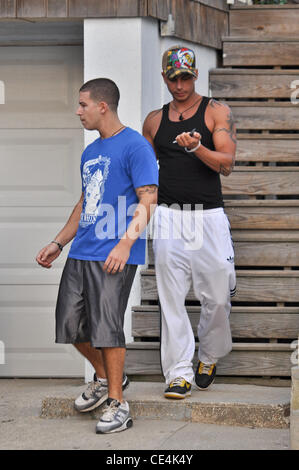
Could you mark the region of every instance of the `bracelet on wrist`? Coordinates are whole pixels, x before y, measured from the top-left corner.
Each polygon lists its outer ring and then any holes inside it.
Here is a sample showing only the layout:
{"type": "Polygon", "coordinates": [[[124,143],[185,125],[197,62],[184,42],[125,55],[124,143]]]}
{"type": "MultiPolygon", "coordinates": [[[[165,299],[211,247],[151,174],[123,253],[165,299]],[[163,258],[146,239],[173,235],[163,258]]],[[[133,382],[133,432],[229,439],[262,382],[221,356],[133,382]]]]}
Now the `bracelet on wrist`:
{"type": "Polygon", "coordinates": [[[53,243],[57,245],[59,248],[61,252],[63,249],[63,245],[58,242],[54,240],[50,242],[53,243]]]}
{"type": "Polygon", "coordinates": [[[192,149],[188,149],[187,147],[184,147],[185,151],[188,153],[194,152],[201,146],[201,142],[200,139],[197,145],[197,146],[192,149]]]}

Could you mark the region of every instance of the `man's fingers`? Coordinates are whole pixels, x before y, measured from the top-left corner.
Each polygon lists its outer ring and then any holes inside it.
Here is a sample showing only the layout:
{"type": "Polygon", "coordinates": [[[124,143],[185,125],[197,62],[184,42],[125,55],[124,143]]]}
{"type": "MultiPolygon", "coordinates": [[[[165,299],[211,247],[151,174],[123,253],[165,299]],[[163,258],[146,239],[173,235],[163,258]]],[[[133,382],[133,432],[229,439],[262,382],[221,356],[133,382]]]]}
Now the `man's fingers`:
{"type": "Polygon", "coordinates": [[[195,139],[198,140],[202,139],[201,138],[201,134],[197,132],[194,132],[192,136],[191,136],[189,132],[183,132],[177,136],[175,140],[181,145],[186,146],[191,143],[195,141],[195,139]]]}
{"type": "Polygon", "coordinates": [[[103,270],[107,272],[107,273],[116,272],[117,270],[116,266],[117,266],[116,260],[111,257],[108,257],[105,262],[103,268],[103,270]]]}
{"type": "Polygon", "coordinates": [[[111,261],[111,259],[112,258],[108,257],[105,262],[103,266],[103,270],[106,271],[107,271],[111,261]]]}
{"type": "Polygon", "coordinates": [[[57,257],[60,253],[58,248],[57,246],[57,250],[53,250],[53,244],[52,246],[48,245],[49,246],[45,247],[41,250],[40,250],[35,259],[37,263],[41,266],[45,268],[50,268],[52,267],[52,263],[57,257]]]}
{"type": "Polygon", "coordinates": [[[45,261],[41,261],[37,260],[38,264],[43,267],[46,268],[50,268],[52,267],[52,263],[51,265],[50,263],[45,261]]]}
{"type": "Polygon", "coordinates": [[[119,271],[120,272],[122,272],[123,271],[126,264],[127,263],[123,262],[120,264],[119,271]]]}
{"type": "Polygon", "coordinates": [[[120,265],[120,263],[118,262],[116,262],[112,270],[111,271],[112,274],[114,274],[119,271],[120,265]]]}
{"type": "Polygon", "coordinates": [[[103,270],[107,272],[108,273],[114,274],[118,272],[122,272],[126,263],[121,261],[120,260],[109,257],[110,258],[107,258],[103,266],[103,270]]]}
{"type": "Polygon", "coordinates": [[[189,133],[183,133],[178,136],[177,136],[176,140],[179,146],[184,147],[195,147],[198,143],[201,137],[202,136],[198,133],[194,133],[193,137],[191,137],[189,133]]]}

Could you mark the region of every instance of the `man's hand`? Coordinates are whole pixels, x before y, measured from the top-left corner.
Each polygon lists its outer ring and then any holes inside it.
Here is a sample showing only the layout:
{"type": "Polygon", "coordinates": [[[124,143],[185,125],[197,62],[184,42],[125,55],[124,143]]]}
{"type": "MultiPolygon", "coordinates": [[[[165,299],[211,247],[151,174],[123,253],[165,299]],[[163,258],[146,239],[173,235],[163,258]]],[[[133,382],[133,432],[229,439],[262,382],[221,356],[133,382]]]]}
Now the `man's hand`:
{"type": "Polygon", "coordinates": [[[50,243],[39,252],[36,258],[37,263],[43,267],[48,268],[48,269],[52,267],[52,262],[59,256],[61,252],[59,248],[56,244],[52,243],[50,243]]]}
{"type": "Polygon", "coordinates": [[[196,147],[199,143],[201,139],[201,135],[197,132],[192,133],[192,135],[188,132],[184,132],[180,134],[175,139],[178,145],[184,147],[188,148],[188,150],[191,150],[196,147]]]}
{"type": "Polygon", "coordinates": [[[130,246],[127,241],[122,239],[111,251],[108,256],[103,266],[103,270],[110,274],[114,274],[118,272],[122,272],[130,255],[130,246]]]}

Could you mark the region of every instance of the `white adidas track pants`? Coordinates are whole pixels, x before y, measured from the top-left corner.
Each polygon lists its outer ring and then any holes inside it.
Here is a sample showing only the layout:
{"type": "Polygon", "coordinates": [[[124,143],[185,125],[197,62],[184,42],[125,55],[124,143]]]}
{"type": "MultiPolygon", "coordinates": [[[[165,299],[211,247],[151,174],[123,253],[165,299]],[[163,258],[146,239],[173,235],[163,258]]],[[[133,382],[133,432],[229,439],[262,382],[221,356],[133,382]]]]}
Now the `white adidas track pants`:
{"type": "Polygon", "coordinates": [[[197,330],[199,342],[198,359],[207,364],[216,363],[219,358],[224,356],[231,351],[232,345],[229,317],[231,307],[230,297],[234,295],[236,287],[236,279],[234,265],[234,254],[230,231],[229,221],[222,208],[200,211],[184,211],[158,206],[154,216],[154,237],[153,244],[158,294],[161,307],[161,359],[164,376],[167,384],[177,377],[182,376],[190,383],[194,382],[194,375],[192,362],[195,350],[195,341],[193,332],[185,306],[185,299],[192,283],[195,296],[201,302],[201,311],[197,330]]]}

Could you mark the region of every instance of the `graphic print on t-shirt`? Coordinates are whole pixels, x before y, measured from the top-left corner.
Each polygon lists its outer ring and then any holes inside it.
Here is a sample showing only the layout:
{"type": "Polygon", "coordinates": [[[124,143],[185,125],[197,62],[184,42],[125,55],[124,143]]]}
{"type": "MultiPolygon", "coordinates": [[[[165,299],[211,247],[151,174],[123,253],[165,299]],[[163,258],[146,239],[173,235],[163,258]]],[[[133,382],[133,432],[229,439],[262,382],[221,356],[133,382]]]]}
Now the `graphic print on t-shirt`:
{"type": "Polygon", "coordinates": [[[90,160],[85,163],[82,170],[82,175],[83,187],[85,194],[80,223],[81,228],[95,223],[99,212],[99,208],[102,200],[105,189],[105,182],[108,176],[109,172],[110,158],[99,155],[97,159],[90,160]]]}

